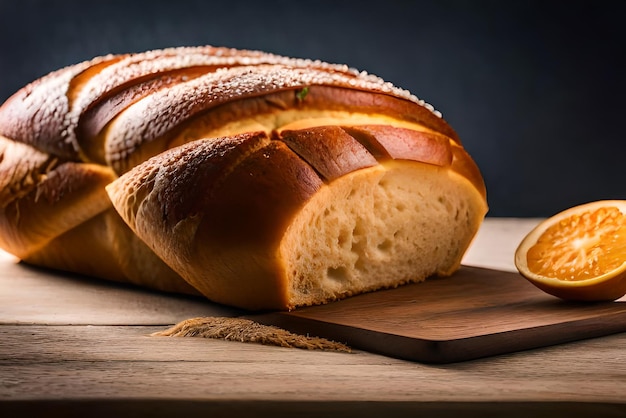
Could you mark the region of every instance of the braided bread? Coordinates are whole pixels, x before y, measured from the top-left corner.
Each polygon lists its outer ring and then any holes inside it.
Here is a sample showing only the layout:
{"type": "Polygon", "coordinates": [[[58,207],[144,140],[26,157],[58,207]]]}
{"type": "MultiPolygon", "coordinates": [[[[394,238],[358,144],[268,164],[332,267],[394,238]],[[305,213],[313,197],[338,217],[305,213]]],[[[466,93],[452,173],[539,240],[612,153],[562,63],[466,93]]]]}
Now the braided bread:
{"type": "Polygon", "coordinates": [[[457,135],[433,107],[378,77],[345,66],[251,51],[206,46],[168,49],[132,54],[103,56],[56,71],[19,90],[0,107],[0,247],[28,263],[174,292],[201,294],[213,301],[247,309],[290,309],[300,306],[324,303],[364,292],[421,281],[432,275],[447,276],[455,271],[487,211],[485,186],[479,169],[463,147],[457,135]]]}

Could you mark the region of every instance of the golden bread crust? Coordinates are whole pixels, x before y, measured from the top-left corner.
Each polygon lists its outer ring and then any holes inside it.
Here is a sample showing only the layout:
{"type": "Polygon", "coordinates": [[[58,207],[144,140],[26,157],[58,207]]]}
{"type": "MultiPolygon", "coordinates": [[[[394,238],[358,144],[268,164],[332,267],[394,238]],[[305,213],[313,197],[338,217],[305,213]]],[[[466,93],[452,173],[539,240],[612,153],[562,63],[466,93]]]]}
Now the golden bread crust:
{"type": "MultiPolygon", "coordinates": [[[[31,263],[177,292],[200,293],[215,301],[251,309],[289,309],[301,303],[318,303],[377,288],[374,283],[331,292],[317,300],[298,295],[294,282],[310,283],[285,242],[296,242],[298,234],[290,236],[295,221],[305,236],[307,222],[314,222],[316,208],[333,203],[319,197],[355,193],[375,206],[399,199],[397,207],[407,206],[412,192],[440,202],[432,216],[466,216],[464,239],[446,246],[455,254],[423,274],[436,274],[453,271],[487,209],[485,186],[479,169],[464,148],[457,134],[433,107],[408,92],[372,75],[338,64],[284,57],[262,52],[207,46],[165,49],[141,53],[103,56],[56,71],[26,86],[0,106],[0,247],[31,263]],[[87,254],[79,243],[91,235],[97,254],[87,254]],[[424,188],[427,184],[460,194],[459,199],[424,188]],[[401,183],[415,180],[416,173],[423,173],[425,180],[421,187],[401,183]],[[380,179],[383,191],[374,192],[380,179]]],[[[360,261],[344,271],[341,266],[318,267],[336,283],[317,285],[343,287],[336,280],[359,276],[364,254],[374,251],[361,242],[350,256],[360,261]]],[[[363,225],[376,229],[379,223],[372,214],[363,225]]],[[[394,257],[407,257],[402,246],[394,257]]],[[[393,223],[405,219],[392,213],[393,223]]],[[[418,218],[408,216],[406,222],[417,222],[418,218]]],[[[362,239],[357,227],[353,239],[362,239]]],[[[397,284],[408,280],[397,277],[397,284]]]]}

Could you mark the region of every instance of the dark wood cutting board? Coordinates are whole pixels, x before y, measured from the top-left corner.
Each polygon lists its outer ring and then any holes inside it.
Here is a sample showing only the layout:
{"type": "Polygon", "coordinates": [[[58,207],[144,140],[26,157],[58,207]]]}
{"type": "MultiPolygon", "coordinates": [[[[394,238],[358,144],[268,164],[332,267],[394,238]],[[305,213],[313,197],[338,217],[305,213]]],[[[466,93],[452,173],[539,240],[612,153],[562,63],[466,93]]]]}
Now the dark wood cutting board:
{"type": "Polygon", "coordinates": [[[290,312],[281,312],[256,315],[251,318],[259,322],[278,326],[294,332],[322,337],[347,344],[352,347],[393,357],[427,363],[451,363],[606,335],[626,331],[626,301],[595,303],[575,303],[562,301],[539,290],[517,273],[464,266],[450,278],[430,279],[425,282],[366,294],[321,306],[303,308],[290,312]]]}

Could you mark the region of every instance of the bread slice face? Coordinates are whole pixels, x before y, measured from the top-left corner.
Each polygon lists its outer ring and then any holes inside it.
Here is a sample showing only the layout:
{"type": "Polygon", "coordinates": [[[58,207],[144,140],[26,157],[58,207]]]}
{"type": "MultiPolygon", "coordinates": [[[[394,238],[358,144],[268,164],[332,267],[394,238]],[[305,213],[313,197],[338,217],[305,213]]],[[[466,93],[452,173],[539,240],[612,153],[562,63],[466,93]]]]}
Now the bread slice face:
{"type": "Polygon", "coordinates": [[[485,207],[482,196],[466,179],[451,170],[433,165],[404,160],[388,162],[353,172],[334,181],[320,189],[295,216],[283,237],[279,250],[289,285],[289,307],[315,304],[340,299],[360,293],[421,281],[431,276],[448,276],[458,269],[462,257],[484,217],[485,207]]]}

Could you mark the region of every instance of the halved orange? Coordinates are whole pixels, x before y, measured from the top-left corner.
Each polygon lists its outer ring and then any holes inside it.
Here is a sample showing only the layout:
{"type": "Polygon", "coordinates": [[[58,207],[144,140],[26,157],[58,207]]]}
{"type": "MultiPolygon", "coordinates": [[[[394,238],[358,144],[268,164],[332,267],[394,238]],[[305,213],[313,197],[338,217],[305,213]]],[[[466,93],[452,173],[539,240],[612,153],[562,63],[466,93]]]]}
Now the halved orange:
{"type": "Polygon", "coordinates": [[[626,200],[603,200],[576,206],[561,212],[541,222],[522,240],[515,253],[515,264],[521,275],[543,291],[566,300],[591,301],[605,301],[616,300],[626,294],[626,200]]]}

